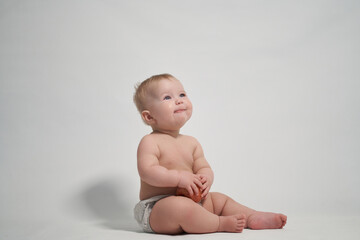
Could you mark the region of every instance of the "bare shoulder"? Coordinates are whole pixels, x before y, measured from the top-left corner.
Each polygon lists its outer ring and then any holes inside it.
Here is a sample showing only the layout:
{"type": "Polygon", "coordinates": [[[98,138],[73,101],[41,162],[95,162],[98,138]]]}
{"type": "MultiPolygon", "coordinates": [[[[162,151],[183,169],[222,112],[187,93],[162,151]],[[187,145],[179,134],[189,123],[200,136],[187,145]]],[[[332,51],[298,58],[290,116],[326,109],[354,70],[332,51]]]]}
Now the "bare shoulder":
{"type": "Polygon", "coordinates": [[[157,137],[151,134],[147,134],[149,135],[145,135],[141,140],[138,147],[138,153],[148,153],[157,154],[159,151],[158,145],[158,141],[157,137]]]}
{"type": "Polygon", "coordinates": [[[195,137],[186,135],[182,135],[183,139],[184,142],[185,140],[187,144],[191,145],[192,148],[193,146],[194,151],[195,151],[200,148],[201,150],[201,145],[200,143],[195,137]]]}
{"type": "Polygon", "coordinates": [[[193,144],[199,144],[198,140],[194,137],[192,136],[186,135],[182,135],[180,136],[184,139],[183,140],[193,144]]]}
{"type": "Polygon", "coordinates": [[[146,135],[141,139],[140,144],[148,143],[149,142],[153,142],[155,139],[156,141],[156,139],[155,135],[151,134],[148,134],[146,135]]]}

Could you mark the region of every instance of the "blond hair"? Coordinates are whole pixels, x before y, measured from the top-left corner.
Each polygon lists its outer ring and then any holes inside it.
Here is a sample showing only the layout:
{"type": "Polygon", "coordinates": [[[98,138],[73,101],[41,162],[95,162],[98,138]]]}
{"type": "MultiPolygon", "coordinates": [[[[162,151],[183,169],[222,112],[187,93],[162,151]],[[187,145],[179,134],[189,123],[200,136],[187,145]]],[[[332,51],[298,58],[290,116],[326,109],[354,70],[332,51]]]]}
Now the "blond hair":
{"type": "Polygon", "coordinates": [[[145,101],[145,99],[148,93],[149,93],[149,89],[152,84],[160,81],[166,79],[171,80],[176,79],[175,77],[170,74],[165,73],[165,74],[154,75],[140,83],[138,83],[135,87],[135,92],[133,98],[133,100],[140,114],[144,111],[146,106],[145,101]]]}

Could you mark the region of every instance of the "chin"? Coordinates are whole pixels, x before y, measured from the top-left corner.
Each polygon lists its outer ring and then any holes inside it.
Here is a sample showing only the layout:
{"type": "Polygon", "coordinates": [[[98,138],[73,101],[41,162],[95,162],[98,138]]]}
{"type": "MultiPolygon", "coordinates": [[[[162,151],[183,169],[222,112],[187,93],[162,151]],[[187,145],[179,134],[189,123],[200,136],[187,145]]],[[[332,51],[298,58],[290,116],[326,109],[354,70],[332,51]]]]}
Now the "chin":
{"type": "Polygon", "coordinates": [[[179,121],[178,120],[176,125],[180,128],[184,126],[189,119],[190,118],[185,118],[179,121]]]}

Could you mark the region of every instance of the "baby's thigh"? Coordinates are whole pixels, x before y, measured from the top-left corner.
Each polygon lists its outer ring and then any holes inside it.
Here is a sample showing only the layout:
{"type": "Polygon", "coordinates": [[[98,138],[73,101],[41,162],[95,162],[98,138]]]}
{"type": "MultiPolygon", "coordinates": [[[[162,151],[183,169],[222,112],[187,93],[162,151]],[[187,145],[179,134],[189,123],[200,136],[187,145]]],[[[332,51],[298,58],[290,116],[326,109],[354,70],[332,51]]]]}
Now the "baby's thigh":
{"type": "Polygon", "coordinates": [[[154,206],[151,212],[149,221],[150,225],[154,232],[158,233],[171,234],[178,234],[183,232],[182,227],[181,229],[180,223],[189,216],[192,212],[194,207],[198,207],[196,203],[195,203],[190,199],[185,197],[177,196],[171,196],[162,199],[157,202],[154,206]]]}

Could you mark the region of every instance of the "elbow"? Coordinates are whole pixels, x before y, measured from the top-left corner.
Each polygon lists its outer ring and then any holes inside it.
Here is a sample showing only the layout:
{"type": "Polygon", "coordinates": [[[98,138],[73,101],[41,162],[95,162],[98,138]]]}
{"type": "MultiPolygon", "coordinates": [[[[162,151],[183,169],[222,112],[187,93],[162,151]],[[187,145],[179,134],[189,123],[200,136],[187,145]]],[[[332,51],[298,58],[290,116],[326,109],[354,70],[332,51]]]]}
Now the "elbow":
{"type": "Polygon", "coordinates": [[[151,176],[148,171],[146,171],[139,169],[138,172],[141,180],[149,184],[152,184],[148,181],[151,181],[150,175],[151,176]]]}

